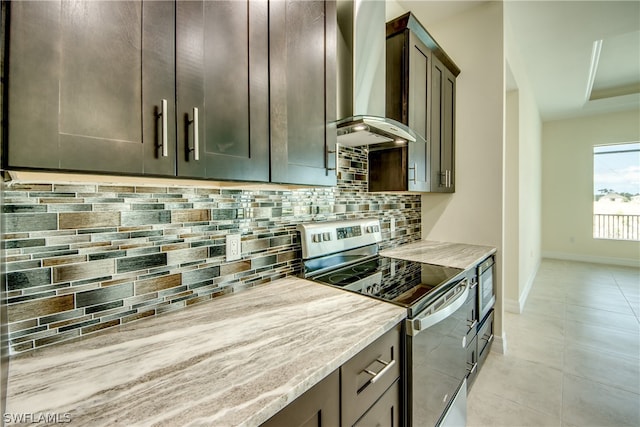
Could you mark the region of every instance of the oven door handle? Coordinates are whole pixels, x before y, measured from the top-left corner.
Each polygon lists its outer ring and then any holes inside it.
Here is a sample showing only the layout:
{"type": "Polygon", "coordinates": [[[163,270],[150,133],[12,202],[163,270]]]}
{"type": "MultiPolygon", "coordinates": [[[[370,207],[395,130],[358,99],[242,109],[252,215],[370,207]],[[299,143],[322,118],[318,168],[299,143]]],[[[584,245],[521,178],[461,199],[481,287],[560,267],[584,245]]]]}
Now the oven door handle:
{"type": "MultiPolygon", "coordinates": [[[[407,320],[407,333],[412,336],[416,336],[421,332],[447,318],[464,305],[469,295],[469,283],[468,279],[464,279],[464,291],[459,293],[454,299],[435,312],[407,320]]],[[[455,286],[462,286],[459,284],[455,286]]]]}

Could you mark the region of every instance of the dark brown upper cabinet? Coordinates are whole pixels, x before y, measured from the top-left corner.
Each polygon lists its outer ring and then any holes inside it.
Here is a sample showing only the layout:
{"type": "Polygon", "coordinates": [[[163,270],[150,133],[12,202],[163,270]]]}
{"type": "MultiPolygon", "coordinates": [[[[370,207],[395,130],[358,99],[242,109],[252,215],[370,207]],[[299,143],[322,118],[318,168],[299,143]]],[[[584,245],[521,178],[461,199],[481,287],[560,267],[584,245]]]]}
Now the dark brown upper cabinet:
{"type": "Polygon", "coordinates": [[[175,149],[174,6],[172,2],[38,1],[34,2],[7,2],[8,12],[7,106],[8,132],[3,161],[5,168],[30,168],[134,174],[175,175],[175,149]]]}
{"type": "Polygon", "coordinates": [[[178,1],[176,5],[176,71],[177,175],[183,177],[198,177],[225,180],[269,181],[269,135],[268,4],[267,0],[247,1],[230,0],[226,1],[178,1]]]}
{"type": "Polygon", "coordinates": [[[336,165],[335,156],[337,133],[335,124],[336,116],[336,28],[337,22],[335,1],[270,1],[270,34],[271,150],[271,182],[330,186],[336,184],[336,165]]]}
{"type": "Polygon", "coordinates": [[[369,151],[369,191],[454,192],[454,178],[455,80],[460,70],[410,12],[387,23],[386,64],[386,116],[412,127],[420,141],[399,147],[380,147],[369,151]]]}
{"type": "Polygon", "coordinates": [[[455,170],[454,166],[455,148],[455,101],[456,77],[439,59],[434,57],[432,71],[432,93],[431,138],[431,192],[455,192],[455,170]]]}
{"type": "Polygon", "coordinates": [[[3,161],[5,168],[81,171],[114,174],[148,175],[334,186],[336,180],[334,156],[335,148],[335,2],[331,1],[148,1],[63,1],[9,2],[7,95],[8,134],[3,161]]]}

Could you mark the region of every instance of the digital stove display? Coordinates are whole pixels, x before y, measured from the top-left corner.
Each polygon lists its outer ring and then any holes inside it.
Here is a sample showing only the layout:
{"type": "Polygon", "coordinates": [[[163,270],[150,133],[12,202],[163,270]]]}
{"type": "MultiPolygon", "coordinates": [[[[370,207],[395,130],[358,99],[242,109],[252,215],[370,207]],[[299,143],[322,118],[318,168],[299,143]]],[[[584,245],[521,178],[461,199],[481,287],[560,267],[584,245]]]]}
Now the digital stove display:
{"type": "Polygon", "coordinates": [[[343,227],[337,228],[337,240],[354,237],[362,235],[361,225],[357,225],[359,226],[355,226],[343,227]]]}

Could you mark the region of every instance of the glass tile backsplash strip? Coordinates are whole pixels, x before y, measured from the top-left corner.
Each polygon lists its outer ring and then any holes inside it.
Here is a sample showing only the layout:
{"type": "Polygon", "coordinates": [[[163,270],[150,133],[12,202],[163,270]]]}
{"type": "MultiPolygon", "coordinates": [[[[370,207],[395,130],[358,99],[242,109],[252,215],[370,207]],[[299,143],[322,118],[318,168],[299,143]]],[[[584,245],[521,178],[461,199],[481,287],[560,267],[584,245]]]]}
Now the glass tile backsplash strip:
{"type": "Polygon", "coordinates": [[[4,226],[0,250],[4,264],[9,345],[12,353],[27,351],[147,317],[178,309],[290,275],[298,275],[301,267],[299,238],[295,230],[297,224],[305,221],[376,217],[382,220],[384,247],[391,247],[420,239],[421,199],[419,195],[367,193],[367,155],[359,148],[340,148],[338,186],[334,188],[308,188],[292,190],[223,189],[204,187],[171,187],[121,186],[97,184],[5,183],[2,210],[4,226]],[[225,262],[225,235],[239,232],[242,236],[242,260],[225,262]],[[397,223],[393,234],[389,226],[392,216],[397,223]]]}

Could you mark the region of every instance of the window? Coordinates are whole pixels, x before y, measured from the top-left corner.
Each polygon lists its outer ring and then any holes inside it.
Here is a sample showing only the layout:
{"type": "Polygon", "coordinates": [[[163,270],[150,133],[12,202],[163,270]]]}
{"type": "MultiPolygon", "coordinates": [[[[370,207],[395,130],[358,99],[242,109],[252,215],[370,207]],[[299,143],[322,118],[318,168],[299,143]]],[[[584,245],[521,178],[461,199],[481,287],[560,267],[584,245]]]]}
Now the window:
{"type": "Polygon", "coordinates": [[[594,170],[593,237],[597,239],[630,240],[640,241],[640,142],[594,146],[593,153],[594,170]]]}

